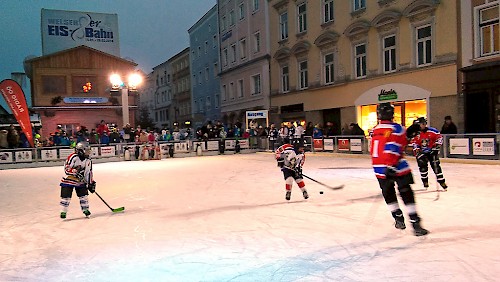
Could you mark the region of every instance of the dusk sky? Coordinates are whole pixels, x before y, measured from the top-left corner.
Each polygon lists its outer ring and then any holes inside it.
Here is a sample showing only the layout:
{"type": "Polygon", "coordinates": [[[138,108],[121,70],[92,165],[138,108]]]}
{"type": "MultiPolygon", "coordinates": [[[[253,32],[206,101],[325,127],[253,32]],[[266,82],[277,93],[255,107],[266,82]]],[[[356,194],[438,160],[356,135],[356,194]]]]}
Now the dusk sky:
{"type": "MultiPolygon", "coordinates": [[[[121,58],[130,58],[137,63],[139,68],[146,73],[150,73],[153,67],[167,60],[174,55],[189,46],[189,39],[187,30],[193,25],[212,7],[216,4],[216,0],[87,0],[83,1],[69,0],[1,0],[0,5],[0,37],[3,41],[0,45],[0,81],[11,77],[11,72],[24,72],[23,61],[27,56],[33,55],[37,57],[42,55],[41,34],[41,8],[49,9],[118,14],[120,47],[121,58]]],[[[5,102],[1,99],[0,104],[5,107],[5,102]]]]}

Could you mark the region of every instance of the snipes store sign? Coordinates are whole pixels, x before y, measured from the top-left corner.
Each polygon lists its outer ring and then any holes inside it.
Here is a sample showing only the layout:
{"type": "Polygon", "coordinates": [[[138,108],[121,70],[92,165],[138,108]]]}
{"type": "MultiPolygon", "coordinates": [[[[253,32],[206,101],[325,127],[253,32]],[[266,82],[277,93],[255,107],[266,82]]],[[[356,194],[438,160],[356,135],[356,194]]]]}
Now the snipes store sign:
{"type": "Polygon", "coordinates": [[[44,55],[83,45],[120,57],[119,44],[118,21],[118,14],[109,14],[85,12],[41,9],[42,50],[44,55]]]}

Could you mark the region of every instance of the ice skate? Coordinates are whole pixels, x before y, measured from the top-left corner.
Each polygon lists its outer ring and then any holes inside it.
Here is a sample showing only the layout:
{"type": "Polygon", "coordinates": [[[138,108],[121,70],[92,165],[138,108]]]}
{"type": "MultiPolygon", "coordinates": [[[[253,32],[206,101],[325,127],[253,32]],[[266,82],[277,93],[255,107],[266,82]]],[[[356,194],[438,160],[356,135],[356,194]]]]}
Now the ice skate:
{"type": "Polygon", "coordinates": [[[286,191],[286,200],[288,200],[289,201],[291,197],[291,191],[286,191]]]}
{"type": "Polygon", "coordinates": [[[92,213],[88,210],[83,210],[83,212],[87,218],[89,218],[91,214],[92,213]]]}
{"type": "Polygon", "coordinates": [[[406,224],[405,226],[404,218],[402,217],[400,218],[396,218],[395,223],[395,227],[396,229],[400,229],[402,230],[406,229],[406,224]]]}
{"type": "Polygon", "coordinates": [[[60,213],[60,217],[61,219],[65,219],[66,217],[66,215],[67,213],[63,211],[63,212],[60,213]]]}
{"type": "Polygon", "coordinates": [[[429,183],[428,180],[422,180],[424,188],[427,189],[429,187],[429,183]]]}
{"type": "Polygon", "coordinates": [[[303,194],[304,199],[308,199],[309,197],[309,196],[306,190],[305,191],[304,189],[303,194]]]}
{"type": "Polygon", "coordinates": [[[429,231],[423,228],[418,221],[416,222],[412,222],[412,223],[414,230],[414,235],[417,236],[423,236],[428,234],[429,232],[429,231]]]}
{"type": "Polygon", "coordinates": [[[447,191],[448,186],[447,185],[444,181],[439,183],[445,192],[446,191],[447,191]]]}

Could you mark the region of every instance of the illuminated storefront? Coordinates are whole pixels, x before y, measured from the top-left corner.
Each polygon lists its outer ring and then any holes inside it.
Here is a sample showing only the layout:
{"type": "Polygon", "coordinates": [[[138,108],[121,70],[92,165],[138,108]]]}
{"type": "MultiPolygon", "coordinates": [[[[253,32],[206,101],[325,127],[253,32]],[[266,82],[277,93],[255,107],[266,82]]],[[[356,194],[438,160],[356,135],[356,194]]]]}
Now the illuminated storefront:
{"type": "Polygon", "coordinates": [[[388,84],[375,87],[365,92],[356,100],[355,104],[357,108],[358,115],[358,123],[363,130],[367,132],[378,124],[376,110],[377,104],[384,102],[391,102],[395,107],[394,121],[407,127],[411,125],[416,118],[421,117],[428,117],[428,104],[430,92],[424,89],[411,85],[395,83],[397,84],[388,84]]]}

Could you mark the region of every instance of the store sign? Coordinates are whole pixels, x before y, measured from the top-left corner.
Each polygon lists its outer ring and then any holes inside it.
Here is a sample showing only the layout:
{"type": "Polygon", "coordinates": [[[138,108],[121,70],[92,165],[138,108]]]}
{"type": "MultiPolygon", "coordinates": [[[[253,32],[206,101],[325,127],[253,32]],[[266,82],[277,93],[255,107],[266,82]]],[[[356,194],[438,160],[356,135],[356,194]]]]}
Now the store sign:
{"type": "Polygon", "coordinates": [[[317,151],[323,151],[323,139],[314,139],[313,144],[314,150],[317,151]]]}
{"type": "Polygon", "coordinates": [[[12,163],[13,161],[13,157],[12,152],[0,152],[0,163],[12,163]]]}
{"type": "Polygon", "coordinates": [[[115,146],[103,146],[105,147],[101,147],[101,156],[106,157],[115,156],[115,146]]]}
{"type": "Polygon", "coordinates": [[[243,139],[239,140],[240,149],[248,149],[249,147],[249,139],[243,139]]]}
{"type": "Polygon", "coordinates": [[[469,155],[470,152],[469,147],[469,139],[467,138],[450,138],[449,141],[450,151],[450,155],[469,155]]]}
{"type": "Polygon", "coordinates": [[[61,159],[65,159],[71,154],[75,152],[75,150],[73,149],[60,149],[59,152],[59,158],[61,159]]]}
{"type": "Polygon", "coordinates": [[[378,101],[382,101],[395,100],[398,98],[397,92],[395,90],[391,89],[387,91],[383,89],[382,88],[380,92],[378,95],[378,101]]]}
{"type": "Polygon", "coordinates": [[[350,148],[351,152],[362,152],[362,140],[360,139],[350,139],[350,148]]]}
{"type": "Polygon", "coordinates": [[[207,141],[207,150],[210,151],[217,151],[219,148],[219,141],[207,141]]]}
{"type": "Polygon", "coordinates": [[[472,139],[473,143],[473,155],[486,155],[491,156],[495,155],[494,144],[494,138],[474,138],[472,139]]]}
{"type": "Polygon", "coordinates": [[[104,97],[66,97],[63,99],[64,103],[74,103],[87,104],[106,103],[108,102],[108,98],[104,97]]]}
{"type": "Polygon", "coordinates": [[[174,152],[179,153],[187,153],[188,151],[188,144],[184,142],[185,143],[175,143],[174,146],[174,152]]]}
{"type": "Polygon", "coordinates": [[[17,151],[15,152],[16,162],[32,162],[32,151],[17,151]]]}
{"type": "Polygon", "coordinates": [[[49,149],[47,150],[41,150],[41,158],[43,161],[50,160],[57,160],[57,149],[49,149]]]}

